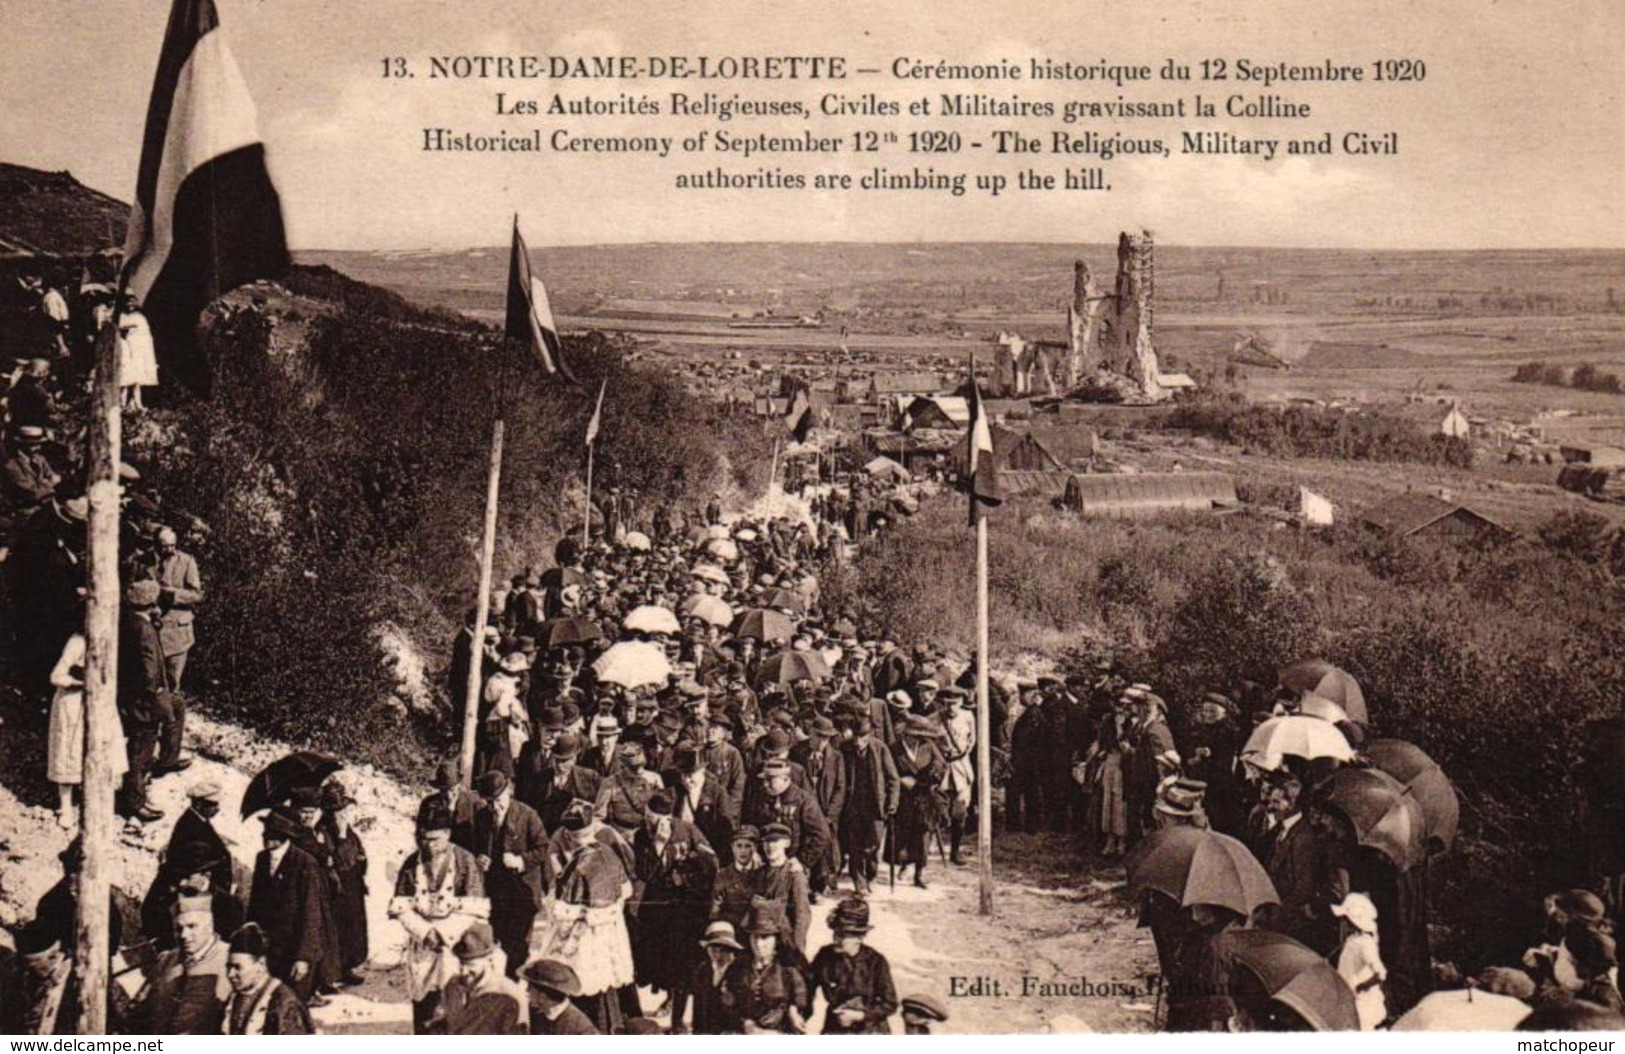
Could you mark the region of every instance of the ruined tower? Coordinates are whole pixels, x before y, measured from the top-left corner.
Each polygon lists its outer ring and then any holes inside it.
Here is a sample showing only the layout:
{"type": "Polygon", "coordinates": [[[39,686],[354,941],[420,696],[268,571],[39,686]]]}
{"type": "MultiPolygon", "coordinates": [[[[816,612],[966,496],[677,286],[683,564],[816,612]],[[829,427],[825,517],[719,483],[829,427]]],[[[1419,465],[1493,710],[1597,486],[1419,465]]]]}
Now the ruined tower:
{"type": "Polygon", "coordinates": [[[1159,401],[1167,396],[1159,381],[1160,374],[1153,341],[1154,249],[1150,232],[1143,232],[1138,238],[1124,231],[1120,236],[1118,247],[1118,264],[1113,301],[1107,312],[1107,326],[1103,327],[1101,358],[1106,367],[1131,379],[1149,400],[1159,401]]]}

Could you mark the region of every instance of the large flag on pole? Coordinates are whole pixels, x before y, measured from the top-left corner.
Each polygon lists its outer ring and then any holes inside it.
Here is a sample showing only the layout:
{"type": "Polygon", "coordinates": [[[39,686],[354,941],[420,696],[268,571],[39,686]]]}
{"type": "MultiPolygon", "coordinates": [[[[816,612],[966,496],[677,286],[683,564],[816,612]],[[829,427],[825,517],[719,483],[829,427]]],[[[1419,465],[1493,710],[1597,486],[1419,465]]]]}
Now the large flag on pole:
{"type": "Polygon", "coordinates": [[[969,364],[969,406],[970,416],[967,440],[966,482],[970,500],[969,519],[972,527],[987,514],[987,510],[1003,502],[996,468],[990,423],[975,378],[973,357],[969,364]]]}
{"type": "Polygon", "coordinates": [[[211,300],[248,281],[280,275],[290,265],[280,203],[269,174],[253,101],[221,31],[213,0],[174,0],[159,59],[147,115],[136,192],[126,242],[122,286],[142,307],[154,333],[160,366],[183,385],[205,390],[210,376],[194,334],[199,313],[211,300]]]}
{"type": "Polygon", "coordinates": [[[601,383],[594,411],[587,425],[585,436],[585,445],[590,448],[594,443],[599,433],[601,424],[601,414],[604,396],[607,385],[607,377],[601,383]]]}
{"type": "Polygon", "coordinates": [[[564,359],[562,347],[548,296],[543,283],[532,275],[527,249],[515,215],[506,308],[505,336],[526,345],[548,375],[561,374],[574,384],[575,380],[564,359]]]}
{"type": "Polygon", "coordinates": [[[798,380],[795,384],[794,391],[788,406],[784,422],[795,442],[802,443],[806,441],[815,423],[815,417],[811,403],[808,397],[806,383],[798,380]]]}

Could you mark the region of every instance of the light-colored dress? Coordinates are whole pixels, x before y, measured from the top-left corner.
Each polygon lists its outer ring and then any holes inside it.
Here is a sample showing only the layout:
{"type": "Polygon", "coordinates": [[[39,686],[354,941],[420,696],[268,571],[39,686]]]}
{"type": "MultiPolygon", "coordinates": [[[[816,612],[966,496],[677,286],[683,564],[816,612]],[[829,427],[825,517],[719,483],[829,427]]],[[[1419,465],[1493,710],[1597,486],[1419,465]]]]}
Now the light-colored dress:
{"type": "Polygon", "coordinates": [[[153,338],[148,322],[143,314],[126,310],[119,317],[119,378],[121,386],[155,386],[159,384],[158,366],[153,338]]]}
{"type": "Polygon", "coordinates": [[[1376,934],[1355,931],[1345,942],[1337,959],[1337,971],[1355,993],[1355,1000],[1361,1031],[1374,1030],[1387,1016],[1385,997],[1380,983],[1388,974],[1381,960],[1376,934]],[[1362,990],[1361,985],[1370,985],[1362,990]]]}
{"type": "MultiPolygon", "coordinates": [[[[83,676],[86,642],[82,634],[74,633],[68,640],[50,676],[50,682],[55,689],[48,722],[47,753],[47,778],[54,784],[75,786],[82,783],[84,742],[85,738],[83,676]]],[[[112,751],[113,775],[116,779],[125,775],[128,765],[126,745],[121,727],[116,731],[112,751]]]]}

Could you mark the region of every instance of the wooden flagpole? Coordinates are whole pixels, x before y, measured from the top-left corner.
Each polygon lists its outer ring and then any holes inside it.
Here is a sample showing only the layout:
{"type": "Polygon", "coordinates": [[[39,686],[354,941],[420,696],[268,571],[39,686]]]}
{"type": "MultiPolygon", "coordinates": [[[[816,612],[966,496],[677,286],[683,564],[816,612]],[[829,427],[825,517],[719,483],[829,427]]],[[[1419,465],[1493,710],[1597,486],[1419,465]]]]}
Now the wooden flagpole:
{"type": "Polygon", "coordinates": [[[595,441],[588,444],[587,450],[586,483],[586,494],[584,506],[584,520],[582,532],[582,540],[583,552],[590,544],[590,524],[592,507],[593,470],[595,441]]]}
{"type": "Polygon", "coordinates": [[[987,515],[978,516],[976,527],[977,579],[976,599],[977,609],[977,782],[979,895],[979,914],[985,916],[993,914],[991,758],[990,739],[988,591],[988,530],[987,515]]]}
{"type": "Polygon", "coordinates": [[[119,307],[97,339],[92,388],[88,475],[88,584],[84,686],[84,744],[81,819],[83,857],[78,880],[75,961],[79,981],[78,1034],[106,1035],[110,959],[109,913],[114,825],[114,755],[117,737],[118,624],[120,611],[119,552],[120,516],[118,473],[122,438],[117,335],[119,307]]]}
{"type": "Polygon", "coordinates": [[[485,635],[487,626],[494,556],[504,431],[504,420],[499,415],[493,424],[481,557],[477,612],[470,658],[461,749],[461,782],[468,787],[472,781],[480,696],[483,680],[485,635]]]}

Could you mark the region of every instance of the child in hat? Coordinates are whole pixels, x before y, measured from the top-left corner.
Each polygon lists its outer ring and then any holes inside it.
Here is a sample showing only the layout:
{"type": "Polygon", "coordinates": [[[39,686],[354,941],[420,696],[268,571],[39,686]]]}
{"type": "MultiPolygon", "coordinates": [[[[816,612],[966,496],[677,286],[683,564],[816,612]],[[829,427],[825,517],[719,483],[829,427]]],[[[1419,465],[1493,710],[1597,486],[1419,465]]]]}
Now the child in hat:
{"type": "Polygon", "coordinates": [[[903,997],[901,1001],[901,1008],[905,1035],[931,1035],[934,1023],[946,1022],[948,1014],[942,1003],[929,995],[921,994],[910,994],[903,997]]]}
{"type": "Polygon", "coordinates": [[[811,985],[823,994],[828,1004],[822,1034],[890,1034],[889,1017],[897,1011],[898,1003],[888,961],[883,955],[865,943],[864,939],[870,928],[868,902],[860,897],[848,897],[838,905],[828,919],[835,941],[821,949],[813,959],[811,970],[811,985]]]}
{"type": "Polygon", "coordinates": [[[1338,972],[1354,992],[1361,1031],[1374,1030],[1387,1016],[1385,997],[1381,986],[1388,974],[1380,956],[1377,933],[1377,908],[1364,893],[1351,892],[1338,904],[1331,907],[1332,914],[1344,920],[1345,939],[1336,961],[1338,972]]]}
{"type": "MultiPolygon", "coordinates": [[[[691,1032],[697,1035],[716,1035],[724,1033],[727,1017],[723,1003],[723,983],[728,971],[745,950],[736,938],[734,924],[720,919],[708,924],[700,943],[706,957],[694,966],[690,983],[694,1004],[691,1032]]],[[[673,1028],[679,1027],[674,1020],[673,1028]]]]}

